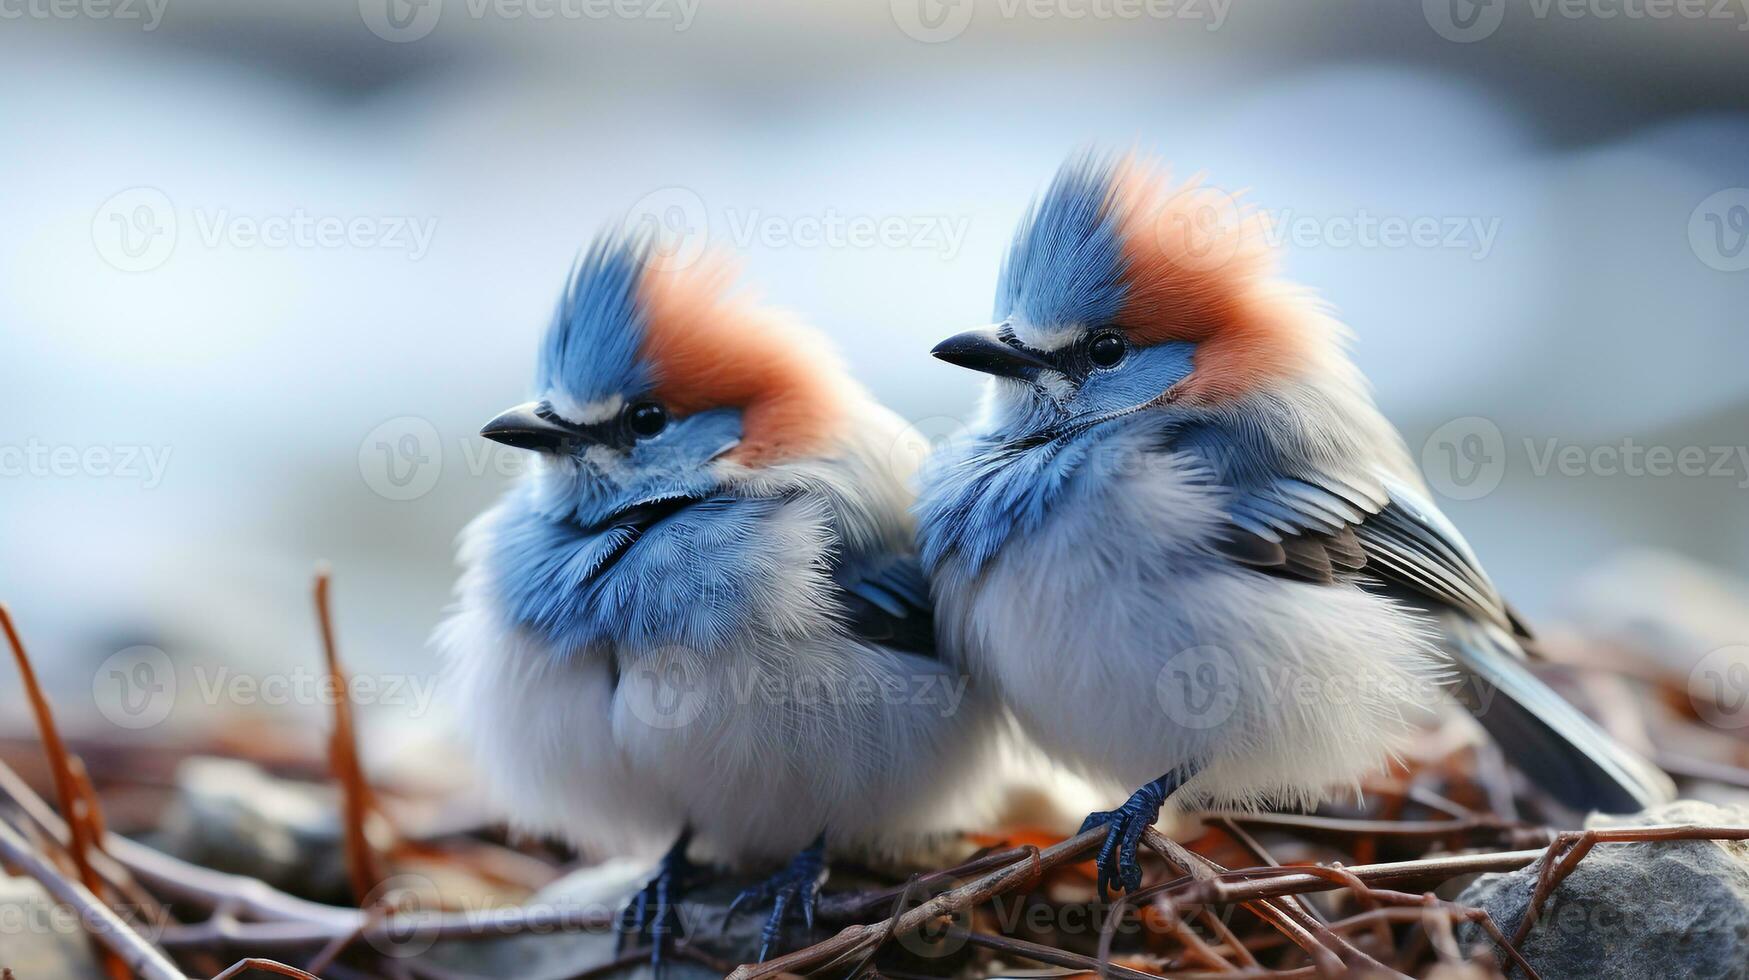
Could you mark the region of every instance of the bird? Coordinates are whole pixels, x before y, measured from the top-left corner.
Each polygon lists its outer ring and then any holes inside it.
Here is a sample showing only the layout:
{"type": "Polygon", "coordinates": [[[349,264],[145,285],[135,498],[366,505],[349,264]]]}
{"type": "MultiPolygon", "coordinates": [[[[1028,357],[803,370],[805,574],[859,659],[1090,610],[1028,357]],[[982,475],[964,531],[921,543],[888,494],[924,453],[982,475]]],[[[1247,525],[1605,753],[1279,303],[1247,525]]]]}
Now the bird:
{"type": "Polygon", "coordinates": [[[1136,846],[1165,806],[1313,806],[1394,757],[1412,736],[1416,714],[1456,693],[1519,768],[1569,807],[1634,812],[1672,796],[1669,777],[1618,743],[1534,676],[1527,665],[1535,643],[1456,528],[1435,505],[1401,437],[1379,410],[1348,352],[1350,333],[1312,291],[1280,277],[1266,217],[1197,177],[1177,182],[1149,157],[1089,150],[1070,156],[1020,222],[999,272],[993,324],[950,336],[932,349],[935,358],[989,375],[976,416],[923,466],[918,507],[920,547],[942,635],[1047,753],[1075,770],[1134,791],[1116,810],[1090,813],[1081,832],[1105,827],[1096,863],[1100,896],[1142,886],[1136,846]]]}
{"type": "Polygon", "coordinates": [[[706,865],[780,870],[736,897],[734,909],[771,902],[757,955],[764,961],[797,914],[811,925],[828,852],[879,855],[921,847],[974,824],[996,793],[979,788],[999,725],[997,710],[937,645],[928,589],[916,552],[910,473],[916,466],[904,423],[855,382],[822,335],[734,287],[735,263],[715,253],[695,261],[649,236],[609,230],[596,238],[575,262],[539,348],[532,400],[491,418],[480,435],[526,454],[529,464],[503,496],[461,533],[455,604],[435,636],[484,787],[518,830],[561,837],[587,856],[659,857],[655,871],[618,918],[621,943],[647,938],[657,967],[678,931],[677,903],[706,865]]]}

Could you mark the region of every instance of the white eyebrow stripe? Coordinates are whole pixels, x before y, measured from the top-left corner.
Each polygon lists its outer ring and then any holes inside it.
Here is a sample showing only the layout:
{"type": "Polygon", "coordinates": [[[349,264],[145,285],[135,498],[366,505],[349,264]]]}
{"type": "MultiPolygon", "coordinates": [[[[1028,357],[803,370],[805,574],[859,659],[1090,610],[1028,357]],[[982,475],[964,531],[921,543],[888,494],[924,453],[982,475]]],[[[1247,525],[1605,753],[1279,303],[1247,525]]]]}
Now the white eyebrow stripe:
{"type": "Polygon", "coordinates": [[[1051,328],[1043,328],[1022,322],[1014,322],[1011,327],[1016,337],[1027,346],[1043,351],[1053,352],[1068,345],[1081,335],[1083,329],[1081,325],[1072,324],[1051,328]]]}
{"type": "Polygon", "coordinates": [[[575,425],[588,425],[606,421],[616,416],[624,406],[624,398],[617,394],[586,404],[580,404],[562,391],[554,389],[547,392],[544,399],[555,414],[562,419],[575,425]]]}

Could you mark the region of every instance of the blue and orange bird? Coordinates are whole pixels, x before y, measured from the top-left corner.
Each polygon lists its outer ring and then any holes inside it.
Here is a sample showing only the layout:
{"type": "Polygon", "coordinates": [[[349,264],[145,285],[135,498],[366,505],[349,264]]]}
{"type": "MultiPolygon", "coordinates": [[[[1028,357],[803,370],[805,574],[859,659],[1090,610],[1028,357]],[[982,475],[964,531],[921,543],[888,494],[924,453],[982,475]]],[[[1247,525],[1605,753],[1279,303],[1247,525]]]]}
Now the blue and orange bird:
{"type": "Polygon", "coordinates": [[[1144,162],[1088,155],[1068,162],[1020,225],[999,277],[994,325],[954,336],[934,348],[936,357],[992,376],[978,420],[924,468],[919,537],[946,643],[951,641],[1048,752],[1093,776],[1140,788],[1116,810],[1091,814],[1083,828],[1108,827],[1098,859],[1100,891],[1141,886],[1136,844],[1165,805],[1310,805],[1388,760],[1412,729],[1409,709],[1442,702],[1455,690],[1521,769],[1569,806],[1634,811],[1671,795],[1668,777],[1613,741],[1526,669],[1527,635],[1458,532],[1433,504],[1400,437],[1381,414],[1346,351],[1347,332],[1308,291],[1277,279],[1262,217],[1197,182],[1174,184],[1144,162]]]}
{"type": "Polygon", "coordinates": [[[676,269],[648,244],[610,235],[595,242],[572,272],[540,351],[533,401],[497,416],[481,434],[532,454],[532,468],[463,534],[457,608],[438,634],[483,778],[516,827],[561,835],[587,854],[667,855],[622,918],[622,936],[647,936],[658,963],[678,921],[673,910],[694,869],[688,851],[736,867],[791,861],[769,881],[736,901],[772,901],[760,958],[775,945],[788,914],[812,919],[827,844],[837,851],[893,851],[965,824],[989,796],[978,787],[995,711],[937,651],[926,583],[916,557],[901,422],[852,381],[820,336],[728,289],[730,274],[719,259],[676,269]]]}

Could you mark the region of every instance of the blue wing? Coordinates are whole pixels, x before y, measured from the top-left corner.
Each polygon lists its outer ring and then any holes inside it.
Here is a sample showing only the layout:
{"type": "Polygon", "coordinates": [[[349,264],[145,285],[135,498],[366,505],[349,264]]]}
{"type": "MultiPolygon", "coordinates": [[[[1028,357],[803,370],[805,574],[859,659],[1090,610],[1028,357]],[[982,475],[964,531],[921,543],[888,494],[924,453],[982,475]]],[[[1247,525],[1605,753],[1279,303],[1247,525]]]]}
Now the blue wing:
{"type": "MultiPolygon", "coordinates": [[[[1318,583],[1350,581],[1421,607],[1439,623],[1448,653],[1464,678],[1455,692],[1518,766],[1552,794],[1575,808],[1632,813],[1674,797],[1666,774],[1615,741],[1526,668],[1528,632],[1506,604],[1465,541],[1448,519],[1416,489],[1381,473],[1358,471],[1322,473],[1303,465],[1292,475],[1221,465],[1246,453],[1204,454],[1220,485],[1236,487],[1228,506],[1231,524],[1218,545],[1228,558],[1260,571],[1318,583]]],[[[1210,445],[1206,433],[1180,447],[1196,451],[1210,445]]]]}
{"type": "Polygon", "coordinates": [[[896,650],[932,658],[938,655],[928,581],[916,556],[908,554],[886,554],[842,559],[833,570],[833,577],[839,588],[838,598],[849,630],[855,636],[896,650]]]}

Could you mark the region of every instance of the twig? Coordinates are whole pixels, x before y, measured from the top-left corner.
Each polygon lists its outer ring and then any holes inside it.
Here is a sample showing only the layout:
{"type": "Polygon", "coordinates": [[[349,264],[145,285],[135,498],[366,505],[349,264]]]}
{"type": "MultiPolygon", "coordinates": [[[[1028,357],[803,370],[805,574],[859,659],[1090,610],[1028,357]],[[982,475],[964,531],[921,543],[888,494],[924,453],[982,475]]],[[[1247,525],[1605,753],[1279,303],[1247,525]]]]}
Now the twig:
{"type": "MultiPolygon", "coordinates": [[[[52,712],[7,607],[0,602],[0,628],[4,631],[34,715],[49,765],[59,805],[69,828],[67,848],[81,884],[93,896],[101,895],[104,883],[93,867],[91,857],[94,842],[89,838],[93,828],[102,826],[102,819],[94,813],[96,807],[94,794],[88,800],[80,796],[80,775],[84,770],[70,756],[59,734],[52,712]]],[[[102,957],[106,972],[115,980],[128,980],[126,965],[106,952],[102,957]]]]}
{"type": "Polygon", "coordinates": [[[1514,944],[1521,944],[1527,937],[1545,901],[1565,878],[1572,873],[1598,843],[1638,843],[1679,840],[1749,840],[1749,828],[1668,825],[1641,827],[1603,828],[1560,834],[1543,853],[1539,879],[1520,925],[1514,936],[1514,944]],[[1554,861],[1555,855],[1565,853],[1558,865],[1554,861]]]}
{"type": "Polygon", "coordinates": [[[228,980],[250,970],[257,970],[302,980],[322,980],[314,974],[274,960],[252,957],[239,961],[215,976],[212,980],[228,980]]]}
{"type": "Polygon", "coordinates": [[[957,926],[949,928],[946,935],[948,939],[965,941],[973,945],[1051,965],[1131,980],[1159,980],[1156,975],[1145,973],[1114,963],[1102,963],[1090,957],[1044,945],[1015,938],[971,931],[957,926]]]}
{"type": "Polygon", "coordinates": [[[927,922],[948,916],[981,903],[992,896],[1024,883],[1035,881],[1046,871],[1084,855],[1104,839],[1104,828],[1095,828],[935,897],[907,913],[891,924],[851,926],[822,942],[761,964],[743,964],[730,975],[733,980],[747,980],[803,971],[825,962],[845,957],[883,940],[886,935],[908,932],[927,922]]]}
{"type": "Polygon", "coordinates": [[[48,862],[32,850],[17,830],[8,824],[0,821],[0,856],[8,866],[17,868],[37,881],[56,900],[76,910],[89,932],[123,967],[123,976],[133,975],[145,980],[188,980],[180,969],[82,884],[65,877],[48,862]]]}
{"type": "Polygon", "coordinates": [[[333,725],[329,740],[329,761],[341,790],[343,836],[345,864],[355,901],[362,905],[368,901],[371,893],[387,876],[380,856],[371,844],[366,825],[371,816],[379,811],[359,760],[354,719],[348,691],[348,678],[338,659],[329,599],[330,573],[324,566],[318,569],[315,579],[314,597],[329,682],[335,691],[333,725]]]}

